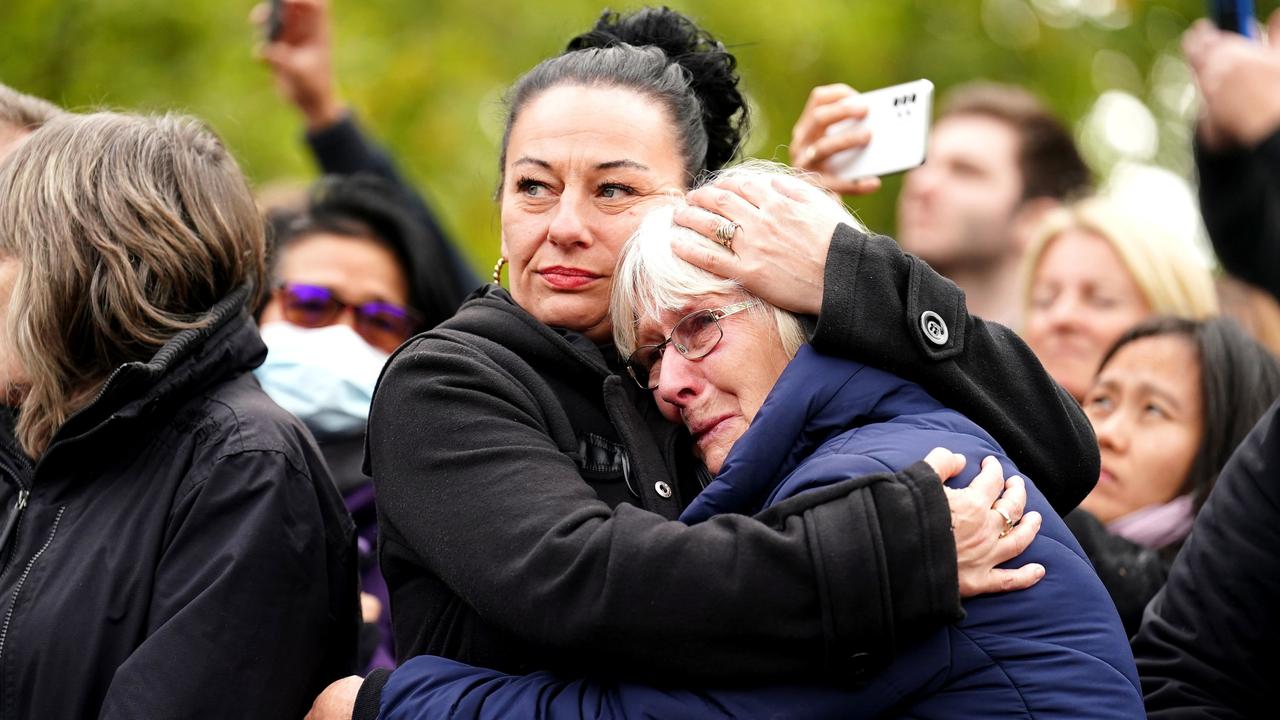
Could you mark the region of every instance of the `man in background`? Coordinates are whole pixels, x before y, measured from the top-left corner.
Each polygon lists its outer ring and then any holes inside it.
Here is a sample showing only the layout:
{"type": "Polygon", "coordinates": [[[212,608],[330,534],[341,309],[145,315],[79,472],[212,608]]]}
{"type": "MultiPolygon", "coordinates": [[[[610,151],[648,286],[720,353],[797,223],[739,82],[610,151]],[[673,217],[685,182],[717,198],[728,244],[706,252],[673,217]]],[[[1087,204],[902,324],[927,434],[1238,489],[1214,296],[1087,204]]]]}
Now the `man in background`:
{"type": "MultiPolygon", "coordinates": [[[[1091,190],[1091,177],[1068,129],[1033,95],[1017,86],[975,83],[958,87],[949,94],[931,132],[925,164],[908,173],[898,203],[898,238],[904,249],[920,257],[964,290],[971,313],[1017,328],[1021,322],[1019,263],[1035,226],[1045,212],[1091,190]]],[[[866,107],[858,102],[857,92],[845,85],[830,85],[814,89],[793,133],[791,152],[794,166],[816,172],[830,190],[844,194],[864,194],[878,188],[878,182],[840,180],[826,172],[825,162],[833,153],[870,143],[870,132],[859,128],[845,135],[825,137],[827,127],[844,119],[865,117],[866,107]]]]}

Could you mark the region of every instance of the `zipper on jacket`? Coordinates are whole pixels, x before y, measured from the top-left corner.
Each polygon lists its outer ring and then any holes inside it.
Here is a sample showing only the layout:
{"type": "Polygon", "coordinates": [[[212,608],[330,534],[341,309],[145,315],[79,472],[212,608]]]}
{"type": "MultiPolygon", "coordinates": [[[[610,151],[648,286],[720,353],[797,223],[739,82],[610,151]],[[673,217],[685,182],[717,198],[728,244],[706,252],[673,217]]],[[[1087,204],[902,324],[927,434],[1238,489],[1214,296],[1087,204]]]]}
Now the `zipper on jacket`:
{"type": "MultiPolygon", "coordinates": [[[[43,544],[27,563],[12,592],[2,625],[0,625],[0,662],[3,658],[8,634],[19,597],[22,589],[35,564],[52,543],[54,539],[66,506],[61,506],[57,512],[48,536],[43,544]]],[[[0,718],[5,717],[4,707],[0,704],[0,718]]]]}
{"type": "Polygon", "coordinates": [[[15,538],[25,509],[30,497],[31,489],[22,478],[23,469],[30,474],[33,469],[25,454],[5,437],[0,442],[9,452],[21,467],[16,470],[5,463],[0,463],[0,471],[10,475],[18,490],[15,505],[5,518],[0,534],[0,557],[4,558],[0,563],[0,577],[7,570],[16,548],[16,541],[13,548],[9,548],[10,538],[15,538]]]}
{"type": "Polygon", "coordinates": [[[0,555],[7,558],[0,566],[0,575],[7,568],[9,555],[5,554],[8,550],[10,540],[14,535],[20,521],[23,511],[27,505],[30,493],[27,489],[20,484],[15,505],[6,518],[0,534],[0,555]]]}

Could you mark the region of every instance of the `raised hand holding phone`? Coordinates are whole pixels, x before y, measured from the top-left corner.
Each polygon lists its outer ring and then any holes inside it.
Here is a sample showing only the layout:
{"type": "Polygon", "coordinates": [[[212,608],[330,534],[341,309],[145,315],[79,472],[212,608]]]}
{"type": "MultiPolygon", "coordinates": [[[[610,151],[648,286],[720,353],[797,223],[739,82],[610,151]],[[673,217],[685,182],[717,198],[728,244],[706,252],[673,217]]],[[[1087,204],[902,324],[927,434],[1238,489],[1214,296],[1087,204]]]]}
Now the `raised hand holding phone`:
{"type": "Polygon", "coordinates": [[[271,0],[255,7],[250,16],[251,22],[260,27],[267,41],[258,48],[258,55],[272,68],[280,94],[303,113],[310,130],[323,129],[338,121],[346,111],[339,96],[332,68],[332,47],[329,9],[326,0],[271,0]]]}
{"type": "Polygon", "coordinates": [[[1212,149],[1230,146],[1253,147],[1280,129],[1280,10],[1270,16],[1267,37],[1254,41],[1234,31],[1224,31],[1207,20],[1198,20],[1183,37],[1183,49],[1203,98],[1203,103],[1198,130],[1202,142],[1212,149]]]}
{"type": "Polygon", "coordinates": [[[870,130],[859,128],[847,133],[828,134],[828,127],[846,120],[858,120],[865,117],[867,110],[856,89],[844,84],[834,84],[816,87],[810,93],[803,111],[794,126],[789,150],[792,166],[815,174],[822,185],[832,192],[843,195],[864,195],[878,190],[880,186],[879,178],[870,178],[853,181],[844,180],[827,172],[826,161],[831,155],[848,149],[864,147],[871,139],[870,130]]]}
{"type": "Polygon", "coordinates": [[[835,135],[862,130],[870,135],[871,141],[862,147],[850,148],[831,155],[825,162],[826,172],[850,182],[865,178],[881,176],[913,168],[924,162],[931,119],[933,83],[923,79],[861,94],[860,100],[866,110],[863,118],[842,120],[828,127],[827,135],[835,135]]]}

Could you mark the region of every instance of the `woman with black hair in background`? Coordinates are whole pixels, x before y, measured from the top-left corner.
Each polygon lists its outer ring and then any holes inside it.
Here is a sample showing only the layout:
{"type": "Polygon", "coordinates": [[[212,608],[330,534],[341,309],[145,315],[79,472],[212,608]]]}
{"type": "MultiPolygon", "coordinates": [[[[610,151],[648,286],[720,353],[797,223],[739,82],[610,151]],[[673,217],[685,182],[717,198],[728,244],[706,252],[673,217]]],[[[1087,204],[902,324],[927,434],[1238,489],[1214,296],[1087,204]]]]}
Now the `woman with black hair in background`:
{"type": "MultiPolygon", "coordinates": [[[[1025,500],[1015,487],[992,509],[998,493],[944,493],[932,470],[858,478],[776,508],[771,522],[728,514],[692,529],[670,523],[709,477],[689,452],[690,436],[660,418],[649,397],[616,374],[621,363],[609,342],[608,299],[618,252],[651,204],[691,187],[700,172],[725,166],[739,148],[746,110],[731,55],[714,39],[676,11],[644,9],[626,17],[607,12],[592,31],[524,76],[513,89],[502,157],[502,266],[510,264],[510,293],[494,284],[477,293],[454,318],[405,345],[392,358],[375,393],[366,462],[379,492],[382,568],[391,588],[397,655],[435,654],[512,673],[555,668],[678,682],[747,682],[803,676],[860,677],[885,665],[905,639],[959,617],[959,596],[1025,587],[1037,579],[1039,567],[995,571],[1035,529],[1021,528],[1002,538],[1003,512],[1016,524],[1025,500]],[[897,527],[893,542],[880,543],[878,526],[897,527]]],[[[744,284],[776,305],[819,316],[813,342],[835,354],[860,355],[914,377],[984,421],[1024,469],[1050,478],[1046,493],[1059,509],[1072,507],[1097,478],[1092,439],[1073,401],[1052,382],[1014,334],[966,315],[959,291],[883,237],[869,237],[842,223],[843,213],[788,212],[793,185],[700,188],[679,220],[709,240],[685,251],[732,255],[744,284]],[[1042,445],[1042,437],[1064,438],[1054,449],[1042,445]]],[[[317,701],[313,717],[376,716],[385,673],[336,684],[317,701]]]]}
{"type": "Polygon", "coordinates": [[[1114,599],[1128,634],[1137,632],[1146,605],[1163,585],[1171,565],[1224,465],[1257,421],[1280,394],[1280,362],[1229,319],[1191,320],[1162,316],[1139,324],[1121,336],[1104,355],[1099,371],[1083,402],[1098,439],[1103,468],[1098,486],[1066,519],[1114,599]]]}
{"type": "Polygon", "coordinates": [[[257,318],[268,351],[266,359],[254,372],[269,397],[301,419],[313,433],[357,527],[365,624],[361,639],[359,666],[363,670],[394,667],[387,587],[376,565],[377,523],[372,482],[361,470],[366,425],[374,387],[389,354],[413,334],[434,326],[457,310],[451,293],[446,260],[438,245],[429,241],[398,187],[372,175],[328,176],[314,184],[304,207],[298,212],[269,212],[275,235],[269,254],[270,291],[257,318]]]}

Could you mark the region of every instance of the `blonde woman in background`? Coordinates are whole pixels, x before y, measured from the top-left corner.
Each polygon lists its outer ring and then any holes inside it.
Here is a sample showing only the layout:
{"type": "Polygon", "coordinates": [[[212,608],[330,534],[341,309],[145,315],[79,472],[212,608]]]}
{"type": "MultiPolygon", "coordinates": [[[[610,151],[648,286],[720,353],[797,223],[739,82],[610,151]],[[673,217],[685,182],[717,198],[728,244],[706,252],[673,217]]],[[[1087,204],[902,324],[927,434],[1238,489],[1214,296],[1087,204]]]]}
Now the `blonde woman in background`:
{"type": "Polygon", "coordinates": [[[1080,401],[1089,389],[1105,351],[1129,328],[1156,314],[1200,320],[1217,314],[1218,306],[1211,272],[1185,243],[1162,233],[1157,227],[1145,224],[1111,200],[1096,196],[1051,213],[1044,221],[1024,258],[1025,306],[1023,336],[1053,378],[1080,401]]]}

